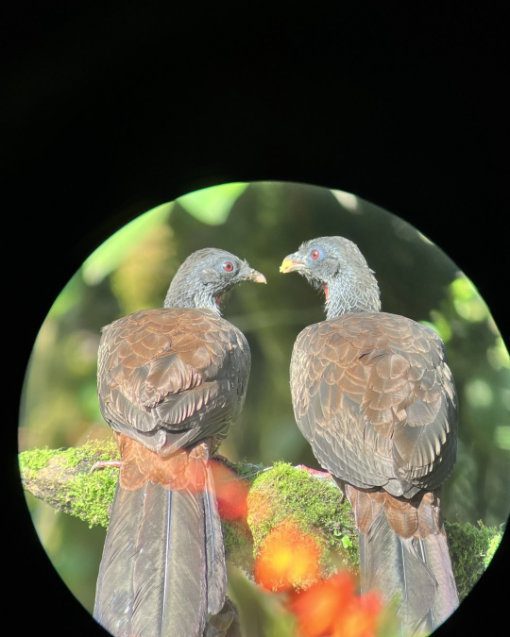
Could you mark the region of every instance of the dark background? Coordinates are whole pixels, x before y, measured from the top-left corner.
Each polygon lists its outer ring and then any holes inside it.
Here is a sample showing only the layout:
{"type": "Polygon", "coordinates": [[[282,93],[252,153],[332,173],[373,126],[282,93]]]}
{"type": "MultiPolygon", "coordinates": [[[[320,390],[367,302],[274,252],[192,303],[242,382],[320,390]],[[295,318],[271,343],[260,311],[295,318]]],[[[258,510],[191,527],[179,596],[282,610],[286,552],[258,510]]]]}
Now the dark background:
{"type": "MultiPolygon", "coordinates": [[[[378,8],[338,9],[336,13],[267,12],[248,8],[232,25],[228,11],[177,8],[164,17],[148,4],[123,3],[122,8],[33,3],[20,5],[3,23],[6,69],[2,73],[4,93],[3,174],[14,188],[15,202],[6,208],[4,248],[13,247],[17,259],[4,274],[13,289],[5,293],[6,341],[15,347],[6,358],[13,389],[3,398],[15,412],[5,421],[6,460],[9,496],[14,496],[8,517],[7,552],[14,558],[8,570],[13,602],[21,601],[25,610],[12,616],[24,634],[28,624],[55,635],[99,633],[91,618],[78,607],[41,552],[24,505],[16,472],[16,413],[23,374],[33,340],[51,302],[88,253],[108,235],[140,211],[194,189],[226,181],[273,179],[308,182],[353,192],[409,220],[447,252],[477,286],[507,340],[506,315],[507,242],[505,218],[507,207],[507,152],[505,86],[508,25],[496,9],[450,5],[420,5],[411,12],[388,2],[378,8]]],[[[475,634],[504,616],[495,595],[505,587],[502,550],[465,605],[438,634],[475,634]]]]}

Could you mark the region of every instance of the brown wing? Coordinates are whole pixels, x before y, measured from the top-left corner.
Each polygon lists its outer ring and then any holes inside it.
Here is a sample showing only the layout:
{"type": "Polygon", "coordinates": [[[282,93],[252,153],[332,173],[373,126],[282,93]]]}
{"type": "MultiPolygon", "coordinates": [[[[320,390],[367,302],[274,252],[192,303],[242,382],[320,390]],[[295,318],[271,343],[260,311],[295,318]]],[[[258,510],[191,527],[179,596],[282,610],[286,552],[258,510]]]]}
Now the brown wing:
{"type": "Polygon", "coordinates": [[[98,357],[98,392],[102,414],[113,429],[143,443],[147,447],[165,455],[209,437],[224,437],[230,424],[240,411],[244,400],[250,367],[250,350],[244,335],[230,323],[206,310],[192,309],[155,309],[138,312],[118,320],[103,328],[98,357]]]}
{"type": "Polygon", "coordinates": [[[454,463],[456,447],[456,396],[451,373],[446,363],[442,342],[432,330],[407,318],[385,313],[364,313],[349,315],[310,326],[301,332],[295,343],[291,365],[291,387],[295,416],[300,429],[309,442],[320,464],[338,478],[361,488],[381,486],[393,495],[411,496],[421,488],[434,489],[447,477],[454,463]]]}

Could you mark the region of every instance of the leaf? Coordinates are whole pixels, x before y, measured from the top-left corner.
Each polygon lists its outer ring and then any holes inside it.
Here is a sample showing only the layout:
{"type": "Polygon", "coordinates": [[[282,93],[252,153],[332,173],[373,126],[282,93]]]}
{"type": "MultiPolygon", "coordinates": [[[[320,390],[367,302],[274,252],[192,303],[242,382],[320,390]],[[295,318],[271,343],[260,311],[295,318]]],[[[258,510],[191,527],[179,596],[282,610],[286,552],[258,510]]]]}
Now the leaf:
{"type": "Polygon", "coordinates": [[[240,569],[230,566],[228,570],[229,593],[239,612],[243,637],[295,637],[295,621],[292,615],[285,609],[279,596],[265,592],[249,579],[240,569]]]}
{"type": "Polygon", "coordinates": [[[83,277],[86,283],[90,285],[95,285],[99,283],[114,270],[125,260],[130,249],[138,245],[145,234],[155,226],[164,223],[171,211],[174,203],[165,203],[139,216],[124,226],[105,241],[86,259],[82,267],[83,277]]]}
{"type": "Polygon", "coordinates": [[[226,221],[235,202],[248,187],[248,183],[230,183],[214,187],[202,189],[183,196],[175,201],[201,222],[211,225],[218,225],[222,224],[226,221]]]}

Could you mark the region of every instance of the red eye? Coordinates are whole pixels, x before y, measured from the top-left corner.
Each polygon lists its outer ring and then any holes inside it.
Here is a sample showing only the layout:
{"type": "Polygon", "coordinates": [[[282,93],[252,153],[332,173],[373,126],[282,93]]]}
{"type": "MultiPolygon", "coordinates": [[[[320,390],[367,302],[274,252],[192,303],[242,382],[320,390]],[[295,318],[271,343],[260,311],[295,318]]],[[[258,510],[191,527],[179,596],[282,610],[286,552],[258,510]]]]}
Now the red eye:
{"type": "Polygon", "coordinates": [[[312,260],[318,260],[320,256],[320,253],[318,249],[314,249],[310,252],[310,256],[312,260]]]}
{"type": "Polygon", "coordinates": [[[226,261],[223,265],[223,267],[224,271],[228,272],[232,272],[234,269],[234,264],[230,261],[226,261]]]}

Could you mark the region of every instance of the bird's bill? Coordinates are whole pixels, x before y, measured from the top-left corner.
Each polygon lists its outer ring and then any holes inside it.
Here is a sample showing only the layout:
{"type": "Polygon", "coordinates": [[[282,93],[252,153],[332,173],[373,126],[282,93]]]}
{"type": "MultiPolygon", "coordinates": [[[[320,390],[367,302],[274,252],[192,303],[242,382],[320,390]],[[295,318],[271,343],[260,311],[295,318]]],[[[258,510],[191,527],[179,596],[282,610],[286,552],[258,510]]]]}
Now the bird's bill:
{"type": "Polygon", "coordinates": [[[282,262],[280,266],[279,271],[284,274],[304,269],[305,265],[301,258],[297,254],[293,254],[285,257],[282,262]]]}
{"type": "Polygon", "coordinates": [[[247,279],[245,280],[251,281],[257,283],[262,283],[266,284],[267,282],[266,277],[261,273],[251,268],[250,268],[248,272],[243,278],[247,279]]]}

